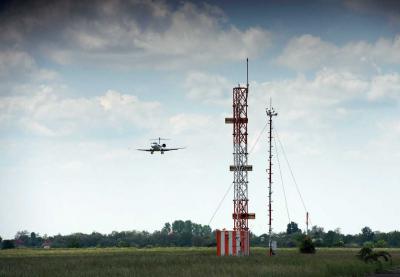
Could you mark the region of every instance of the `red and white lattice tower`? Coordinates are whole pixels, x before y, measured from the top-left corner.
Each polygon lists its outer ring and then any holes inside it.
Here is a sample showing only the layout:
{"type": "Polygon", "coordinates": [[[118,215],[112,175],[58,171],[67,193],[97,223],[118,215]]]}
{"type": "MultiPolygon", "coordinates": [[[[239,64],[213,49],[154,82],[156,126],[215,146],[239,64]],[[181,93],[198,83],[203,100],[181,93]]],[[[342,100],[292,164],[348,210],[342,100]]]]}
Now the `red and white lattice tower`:
{"type": "Polygon", "coordinates": [[[255,213],[248,213],[248,171],[252,171],[252,166],[248,164],[247,140],[248,134],[247,129],[248,121],[247,112],[248,108],[247,101],[249,89],[248,78],[248,59],[247,62],[247,87],[242,87],[240,86],[233,88],[233,118],[225,118],[225,123],[229,123],[233,124],[233,148],[234,164],[230,166],[230,171],[234,171],[234,207],[233,216],[234,224],[233,229],[236,231],[248,231],[248,219],[255,219],[255,213]]]}
{"type": "Polygon", "coordinates": [[[229,124],[233,124],[233,150],[234,164],[230,166],[230,171],[234,171],[234,178],[233,182],[234,188],[234,203],[233,218],[234,222],[233,231],[221,230],[217,230],[216,234],[217,244],[217,256],[231,255],[236,256],[247,256],[250,252],[250,246],[249,242],[250,234],[248,224],[248,219],[255,219],[255,213],[248,213],[248,171],[252,171],[252,166],[248,164],[247,139],[248,134],[247,129],[248,120],[247,113],[248,106],[247,101],[249,88],[248,79],[248,59],[247,62],[247,84],[245,88],[240,86],[233,88],[233,118],[225,118],[225,123],[229,124]]]}

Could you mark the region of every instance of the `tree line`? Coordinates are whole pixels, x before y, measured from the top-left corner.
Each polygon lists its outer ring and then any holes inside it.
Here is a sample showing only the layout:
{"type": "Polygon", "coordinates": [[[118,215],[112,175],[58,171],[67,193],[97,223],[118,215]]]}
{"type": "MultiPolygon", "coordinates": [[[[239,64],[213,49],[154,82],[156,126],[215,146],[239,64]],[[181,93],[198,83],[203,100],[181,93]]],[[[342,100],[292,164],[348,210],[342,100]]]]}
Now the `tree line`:
{"type": "MultiPolygon", "coordinates": [[[[34,232],[22,231],[17,232],[13,240],[2,240],[0,236],[1,249],[19,247],[40,248],[44,247],[61,248],[109,247],[136,247],[140,248],[151,247],[190,247],[195,246],[212,247],[216,245],[215,230],[213,231],[210,226],[193,223],[189,220],[176,220],[171,224],[166,222],[161,229],[151,233],[146,231],[114,231],[109,234],[103,234],[96,232],[92,232],[91,234],[77,233],[66,235],[59,234],[54,236],[40,235],[34,232]]],[[[323,227],[314,226],[307,232],[301,230],[296,222],[292,222],[287,225],[287,231],[273,234],[273,240],[277,241],[278,247],[297,247],[306,236],[310,237],[317,247],[359,247],[365,245],[369,245],[375,247],[400,247],[400,232],[396,231],[385,233],[383,232],[373,231],[368,227],[364,227],[359,234],[352,235],[348,234],[346,235],[341,233],[340,229],[330,230],[326,232],[323,227]]],[[[263,234],[259,236],[251,233],[250,240],[252,246],[268,246],[268,234],[263,234]]]]}
{"type": "MultiPolygon", "coordinates": [[[[298,223],[292,222],[287,225],[287,231],[273,234],[273,240],[277,241],[278,247],[297,247],[307,236],[311,238],[316,247],[358,247],[367,246],[380,248],[393,247],[400,247],[400,231],[384,232],[374,231],[369,227],[362,228],[360,233],[352,235],[353,234],[342,234],[339,228],[333,230],[325,231],[323,227],[313,226],[307,233],[298,228],[298,223]]],[[[263,246],[268,240],[268,234],[264,234],[259,236],[252,235],[252,245],[263,246]]]]}

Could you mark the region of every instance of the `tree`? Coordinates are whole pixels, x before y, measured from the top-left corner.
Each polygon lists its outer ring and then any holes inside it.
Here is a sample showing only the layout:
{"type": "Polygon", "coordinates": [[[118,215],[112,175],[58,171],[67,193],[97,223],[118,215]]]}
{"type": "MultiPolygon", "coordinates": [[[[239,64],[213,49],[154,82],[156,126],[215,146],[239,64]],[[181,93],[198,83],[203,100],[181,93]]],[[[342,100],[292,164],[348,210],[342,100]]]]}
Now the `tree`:
{"type": "Polygon", "coordinates": [[[344,245],[343,238],[344,237],[341,233],[340,235],[340,230],[337,229],[333,231],[331,230],[326,233],[323,239],[324,245],[325,246],[331,247],[334,246],[342,246],[344,245]]]}
{"type": "Polygon", "coordinates": [[[371,243],[374,239],[374,234],[372,230],[370,229],[372,228],[370,228],[366,226],[367,227],[362,228],[361,233],[361,243],[368,242],[366,241],[371,241],[371,243]]]}
{"type": "Polygon", "coordinates": [[[190,234],[192,234],[193,228],[193,224],[190,220],[186,220],[184,223],[184,226],[183,233],[190,234]]]}
{"type": "Polygon", "coordinates": [[[185,223],[181,220],[175,220],[172,224],[172,231],[173,233],[182,234],[184,229],[185,223]]]}
{"type": "Polygon", "coordinates": [[[212,230],[210,226],[208,225],[203,225],[201,235],[204,236],[211,236],[212,232],[212,230]]]}
{"type": "Polygon", "coordinates": [[[325,228],[321,227],[314,225],[316,226],[312,226],[311,230],[309,232],[310,237],[312,238],[314,243],[316,247],[319,247],[323,245],[323,238],[325,234],[324,229],[325,228]]]}
{"type": "Polygon", "coordinates": [[[181,236],[180,243],[180,245],[185,246],[192,246],[192,242],[193,234],[192,235],[193,229],[193,225],[191,221],[189,220],[188,220],[184,222],[183,232],[181,236]]]}
{"type": "Polygon", "coordinates": [[[2,242],[2,237],[0,235],[0,245],[2,242]]]}
{"type": "Polygon", "coordinates": [[[322,238],[324,234],[324,229],[323,227],[315,226],[317,225],[313,226],[312,225],[311,231],[310,229],[309,233],[313,238],[322,238]]]}
{"type": "Polygon", "coordinates": [[[171,231],[171,224],[167,222],[167,223],[164,224],[164,226],[161,231],[163,234],[169,234],[171,231]]]}
{"type": "Polygon", "coordinates": [[[29,246],[38,247],[36,246],[41,246],[43,240],[42,239],[39,235],[39,234],[34,233],[36,232],[31,232],[30,235],[29,242],[29,246]]]}
{"type": "Polygon", "coordinates": [[[129,242],[125,241],[121,239],[120,239],[117,244],[117,247],[128,247],[130,246],[129,242]]]}
{"type": "Polygon", "coordinates": [[[74,235],[70,236],[67,240],[67,247],[70,248],[79,248],[81,247],[80,242],[80,240],[78,236],[77,235],[74,235]]]}
{"type": "Polygon", "coordinates": [[[17,247],[24,246],[29,246],[29,241],[30,237],[29,236],[29,232],[25,230],[21,231],[18,231],[15,236],[15,245],[16,243],[17,247]]]}
{"type": "Polygon", "coordinates": [[[2,245],[1,249],[10,249],[15,248],[15,245],[13,240],[4,240],[2,241],[2,245]]]}
{"type": "Polygon", "coordinates": [[[289,234],[291,234],[301,232],[301,229],[298,228],[298,224],[292,221],[293,222],[291,222],[287,225],[287,229],[286,233],[289,234]]]}
{"type": "Polygon", "coordinates": [[[400,232],[398,231],[392,231],[394,232],[390,232],[386,235],[388,235],[387,241],[388,241],[389,246],[394,247],[400,247],[400,232]]]}

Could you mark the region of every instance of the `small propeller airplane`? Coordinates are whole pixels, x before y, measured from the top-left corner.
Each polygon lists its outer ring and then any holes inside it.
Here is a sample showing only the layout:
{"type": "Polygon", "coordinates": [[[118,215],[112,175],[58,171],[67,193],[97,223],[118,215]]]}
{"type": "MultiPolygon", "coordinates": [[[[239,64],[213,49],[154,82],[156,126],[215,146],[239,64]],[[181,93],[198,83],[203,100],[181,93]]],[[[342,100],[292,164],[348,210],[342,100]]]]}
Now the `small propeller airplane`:
{"type": "Polygon", "coordinates": [[[149,152],[152,154],[154,154],[154,152],[159,152],[162,154],[167,151],[179,150],[180,149],[185,149],[184,147],[174,148],[166,148],[166,144],[165,143],[161,144],[162,139],[163,140],[167,140],[169,139],[160,138],[160,137],[156,139],[152,139],[150,140],[155,141],[151,143],[150,149],[136,149],[139,151],[144,151],[149,152]],[[158,143],[157,141],[158,139],[158,143]]]}

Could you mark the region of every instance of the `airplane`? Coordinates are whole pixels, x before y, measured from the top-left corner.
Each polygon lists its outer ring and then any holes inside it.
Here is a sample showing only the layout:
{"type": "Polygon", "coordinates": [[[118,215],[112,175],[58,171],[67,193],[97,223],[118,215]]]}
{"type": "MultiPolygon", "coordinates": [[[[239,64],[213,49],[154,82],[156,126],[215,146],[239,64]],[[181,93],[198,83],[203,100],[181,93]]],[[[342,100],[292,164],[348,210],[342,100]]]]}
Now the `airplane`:
{"type": "Polygon", "coordinates": [[[167,151],[179,150],[180,149],[186,149],[181,147],[177,148],[166,148],[166,144],[165,143],[161,144],[161,140],[167,140],[169,139],[165,139],[158,137],[160,138],[154,139],[150,139],[155,141],[151,143],[150,149],[135,149],[139,151],[144,151],[149,152],[152,154],[154,154],[154,152],[159,152],[162,154],[167,151]],[[158,143],[157,141],[158,139],[158,143]]]}

